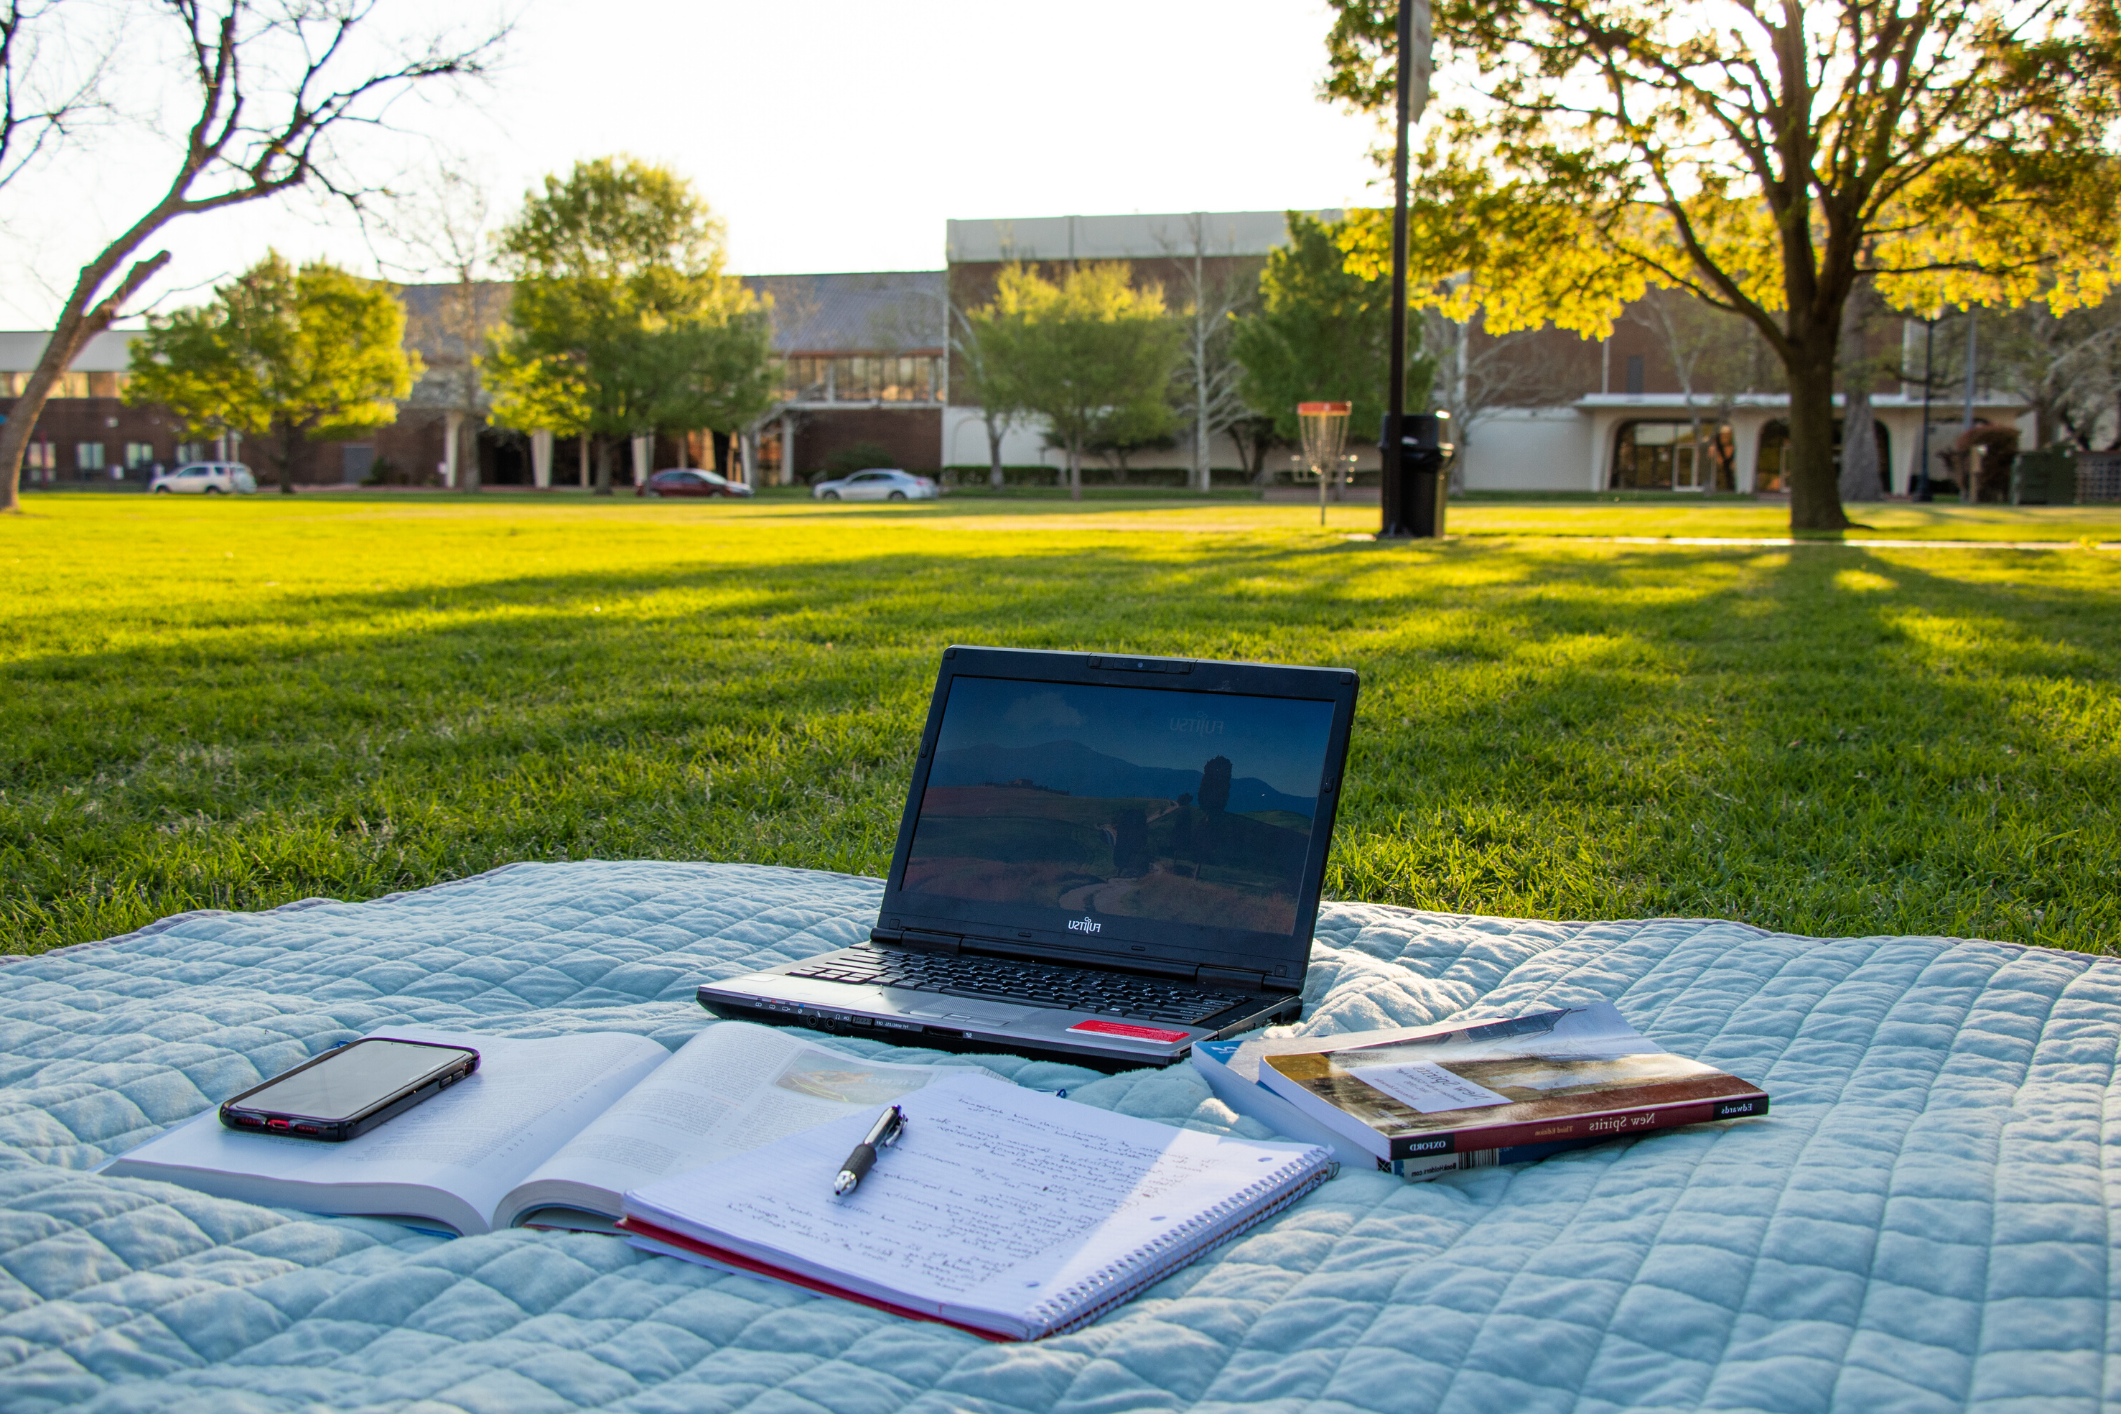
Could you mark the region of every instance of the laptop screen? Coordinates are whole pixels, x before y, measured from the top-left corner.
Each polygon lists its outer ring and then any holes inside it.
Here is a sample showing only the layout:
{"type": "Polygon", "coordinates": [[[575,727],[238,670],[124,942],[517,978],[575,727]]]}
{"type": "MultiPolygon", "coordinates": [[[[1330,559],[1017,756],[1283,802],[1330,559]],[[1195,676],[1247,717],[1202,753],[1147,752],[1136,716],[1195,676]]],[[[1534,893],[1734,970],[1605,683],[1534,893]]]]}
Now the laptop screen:
{"type": "Polygon", "coordinates": [[[949,689],[900,887],[911,893],[1008,908],[1051,909],[1079,932],[1102,931],[1101,919],[1139,919],[1288,936],[1294,929],[1336,709],[1331,701],[958,676],[949,689]]]}

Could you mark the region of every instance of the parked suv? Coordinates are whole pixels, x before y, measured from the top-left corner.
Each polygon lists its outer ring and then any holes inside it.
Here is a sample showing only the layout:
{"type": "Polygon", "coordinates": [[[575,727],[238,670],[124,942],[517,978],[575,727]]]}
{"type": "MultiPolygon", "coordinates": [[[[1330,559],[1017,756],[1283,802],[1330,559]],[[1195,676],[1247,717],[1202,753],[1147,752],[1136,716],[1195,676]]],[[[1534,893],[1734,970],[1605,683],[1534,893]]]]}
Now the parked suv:
{"type": "Polygon", "coordinates": [[[254,493],[257,489],[257,483],[250,469],[245,464],[217,462],[190,463],[155,477],[147,489],[152,493],[180,493],[203,494],[254,493]]]}

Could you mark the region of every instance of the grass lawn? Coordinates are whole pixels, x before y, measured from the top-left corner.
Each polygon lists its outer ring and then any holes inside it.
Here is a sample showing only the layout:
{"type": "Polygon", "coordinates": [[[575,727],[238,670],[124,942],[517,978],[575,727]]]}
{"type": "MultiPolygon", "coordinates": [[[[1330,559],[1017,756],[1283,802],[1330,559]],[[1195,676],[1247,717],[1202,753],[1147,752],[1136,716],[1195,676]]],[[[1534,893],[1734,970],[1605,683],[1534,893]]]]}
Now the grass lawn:
{"type": "MultiPolygon", "coordinates": [[[[0,623],[0,949],[21,952],[106,936],[188,907],[256,908],[308,895],[366,898],[528,858],[744,859],[876,874],[886,864],[939,648],[973,642],[1350,664],[1364,690],[1327,893],[1452,910],[1558,917],[1714,915],[1809,933],[1957,933],[2106,951],[2121,939],[2121,556],[2111,552],[1634,545],[1583,536],[1779,533],[1781,508],[1723,504],[1454,504],[1452,542],[1409,547],[1353,542],[1375,508],[1336,508],[1321,531],[1314,508],[1229,500],[947,501],[933,507],[667,505],[501,495],[185,499],[43,493],[0,527],[0,561],[14,587],[0,623]]],[[[1902,506],[1864,512],[1891,538],[2115,539],[2121,523],[2098,512],[1902,506]]]]}

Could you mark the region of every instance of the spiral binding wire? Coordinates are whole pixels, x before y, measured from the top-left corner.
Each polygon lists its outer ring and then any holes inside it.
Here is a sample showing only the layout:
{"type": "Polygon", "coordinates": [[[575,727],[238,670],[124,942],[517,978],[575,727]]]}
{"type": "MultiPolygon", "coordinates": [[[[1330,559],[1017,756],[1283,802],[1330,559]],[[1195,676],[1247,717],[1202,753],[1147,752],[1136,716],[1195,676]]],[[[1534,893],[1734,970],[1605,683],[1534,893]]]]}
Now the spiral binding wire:
{"type": "Polygon", "coordinates": [[[1077,1330],[1189,1262],[1251,1230],[1332,1177],[1339,1168],[1324,1149],[1314,1149],[1163,1233],[1127,1256],[1039,1303],[1028,1312],[1033,1339],[1077,1330]],[[1313,1174],[1226,1231],[1216,1231],[1216,1225],[1289,1182],[1292,1173],[1300,1174],[1314,1154],[1320,1159],[1313,1174]],[[1065,1316],[1065,1324],[1050,1324],[1065,1316]]]}

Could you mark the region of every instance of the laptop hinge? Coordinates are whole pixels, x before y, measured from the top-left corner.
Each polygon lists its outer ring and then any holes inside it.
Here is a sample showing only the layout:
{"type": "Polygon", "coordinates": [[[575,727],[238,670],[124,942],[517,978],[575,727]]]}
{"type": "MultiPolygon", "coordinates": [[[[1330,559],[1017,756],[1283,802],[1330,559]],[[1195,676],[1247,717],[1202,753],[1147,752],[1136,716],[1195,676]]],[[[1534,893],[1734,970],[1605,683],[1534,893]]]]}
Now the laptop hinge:
{"type": "Polygon", "coordinates": [[[887,929],[879,927],[871,930],[871,941],[890,943],[923,951],[957,955],[961,950],[962,939],[958,936],[917,929],[887,929]]]}
{"type": "Polygon", "coordinates": [[[1256,991],[1265,990],[1265,974],[1259,971],[1202,966],[1195,971],[1195,982],[1205,986],[1228,987],[1256,991]]]}

